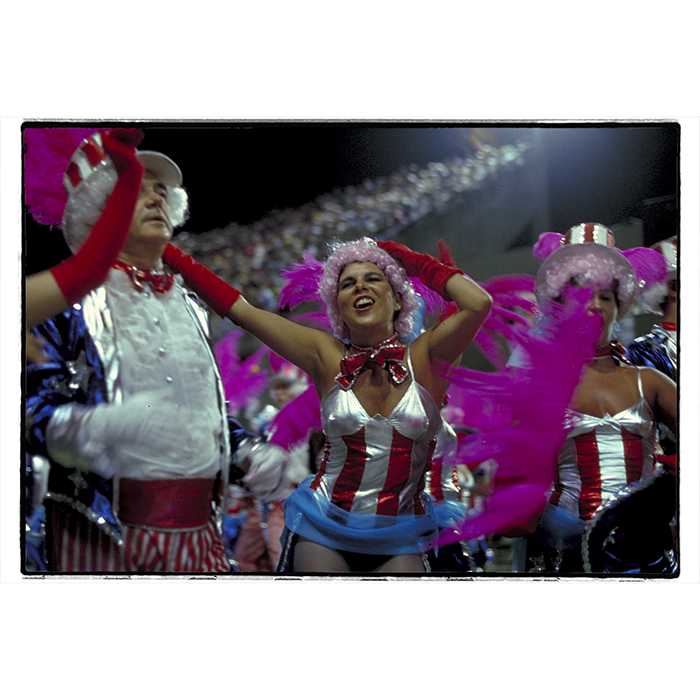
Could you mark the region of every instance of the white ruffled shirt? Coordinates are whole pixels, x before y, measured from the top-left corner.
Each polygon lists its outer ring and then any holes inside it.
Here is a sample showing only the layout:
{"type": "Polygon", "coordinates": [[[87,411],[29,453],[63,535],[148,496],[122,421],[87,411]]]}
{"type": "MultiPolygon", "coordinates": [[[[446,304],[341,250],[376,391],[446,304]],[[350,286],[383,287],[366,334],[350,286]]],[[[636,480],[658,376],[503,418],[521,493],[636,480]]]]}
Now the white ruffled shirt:
{"type": "Polygon", "coordinates": [[[122,477],[144,479],[214,477],[220,468],[220,448],[223,437],[216,378],[210,354],[188,310],[177,282],[168,293],[157,295],[150,291],[138,292],[123,271],[112,269],[105,284],[108,304],[114,322],[116,347],[120,358],[120,383],[125,401],[142,392],[165,392],[158,401],[155,416],[150,418],[149,425],[152,440],[126,441],[119,445],[109,445],[116,472],[122,477]]]}

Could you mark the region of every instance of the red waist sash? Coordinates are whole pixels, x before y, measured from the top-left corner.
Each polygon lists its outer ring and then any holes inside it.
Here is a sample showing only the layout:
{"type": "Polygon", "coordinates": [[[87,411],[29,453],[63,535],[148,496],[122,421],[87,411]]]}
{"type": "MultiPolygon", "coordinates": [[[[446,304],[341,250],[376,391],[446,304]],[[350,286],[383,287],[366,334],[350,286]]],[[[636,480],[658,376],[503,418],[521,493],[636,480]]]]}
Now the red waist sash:
{"type": "Polygon", "coordinates": [[[119,481],[120,494],[119,499],[119,519],[126,524],[166,529],[176,529],[200,527],[207,524],[211,515],[211,505],[215,480],[203,478],[158,480],[147,481],[126,478],[119,481]]]}

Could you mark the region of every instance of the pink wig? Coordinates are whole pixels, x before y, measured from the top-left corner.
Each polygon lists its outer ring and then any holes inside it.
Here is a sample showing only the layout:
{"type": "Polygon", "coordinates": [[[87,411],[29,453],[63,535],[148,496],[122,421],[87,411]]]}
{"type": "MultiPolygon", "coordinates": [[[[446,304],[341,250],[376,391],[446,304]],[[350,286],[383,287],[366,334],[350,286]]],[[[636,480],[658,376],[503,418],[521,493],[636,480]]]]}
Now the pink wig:
{"type": "Polygon", "coordinates": [[[349,264],[355,262],[372,262],[382,271],[391,285],[396,296],[400,299],[402,307],[395,322],[395,328],[400,338],[405,342],[412,340],[419,331],[418,316],[420,305],[413,287],[403,267],[390,255],[378,247],[373,239],[366,237],[354,241],[331,244],[331,252],[325,264],[319,284],[319,293],[326,306],[332,332],[337,337],[346,341],[350,335],[340,316],[337,302],[338,282],[343,269],[349,264]]]}

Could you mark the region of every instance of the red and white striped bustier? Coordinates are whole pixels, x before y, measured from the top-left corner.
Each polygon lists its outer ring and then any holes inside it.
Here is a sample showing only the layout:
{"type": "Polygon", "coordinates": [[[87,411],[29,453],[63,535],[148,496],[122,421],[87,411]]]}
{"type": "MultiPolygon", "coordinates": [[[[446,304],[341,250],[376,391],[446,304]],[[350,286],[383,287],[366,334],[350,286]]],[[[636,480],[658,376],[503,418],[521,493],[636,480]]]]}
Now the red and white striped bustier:
{"type": "Polygon", "coordinates": [[[430,462],[441,420],[438,408],[427,390],[415,381],[408,349],[405,354],[412,381],[408,389],[388,418],[380,415],[369,416],[351,389],[344,391],[336,384],[321,401],[322,421],[326,438],[326,449],[323,462],[311,488],[328,498],[335,506],[353,512],[390,516],[424,513],[420,495],[424,486],[424,476],[430,462]]]}
{"type": "Polygon", "coordinates": [[[612,416],[597,417],[570,410],[570,417],[574,423],[559,454],[557,479],[550,501],[584,520],[590,520],[598,508],[609,500],[626,486],[653,472],[656,441],[656,427],[651,409],[643,397],[640,373],[638,369],[638,385],[640,397],[634,405],[612,416]]]}

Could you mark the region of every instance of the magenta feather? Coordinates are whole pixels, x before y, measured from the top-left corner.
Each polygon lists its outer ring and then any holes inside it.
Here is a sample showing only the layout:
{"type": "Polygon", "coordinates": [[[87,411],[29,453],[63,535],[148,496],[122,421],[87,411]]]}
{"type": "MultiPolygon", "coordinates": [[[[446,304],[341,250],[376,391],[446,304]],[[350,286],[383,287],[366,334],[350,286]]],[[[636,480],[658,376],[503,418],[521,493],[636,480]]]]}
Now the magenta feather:
{"type": "Polygon", "coordinates": [[[513,325],[519,326],[525,326],[529,327],[530,321],[523,316],[508,309],[503,307],[499,304],[494,304],[491,309],[491,312],[485,321],[484,325],[490,324],[498,328],[502,328],[506,330],[513,325]]]}
{"type": "Polygon", "coordinates": [[[262,346],[242,362],[238,371],[230,383],[231,393],[226,397],[229,402],[229,408],[232,413],[236,413],[245,407],[250,401],[259,397],[263,394],[268,384],[269,374],[265,367],[265,357],[270,350],[266,346],[262,346]]]}
{"type": "Polygon", "coordinates": [[[238,345],[243,333],[238,329],[234,329],[216,344],[214,350],[221,376],[229,412],[234,414],[244,408],[251,399],[259,397],[265,390],[268,382],[269,374],[265,367],[265,357],[270,351],[266,346],[262,346],[244,361],[240,361],[238,345]]]}
{"type": "Polygon", "coordinates": [[[446,308],[448,302],[439,294],[425,285],[418,277],[410,277],[409,279],[416,293],[420,296],[424,303],[424,313],[426,317],[440,316],[446,308]]]}
{"type": "Polygon", "coordinates": [[[238,345],[243,333],[240,329],[235,328],[214,345],[214,352],[216,360],[222,376],[236,371],[240,364],[238,345]]]}
{"type": "Polygon", "coordinates": [[[280,309],[292,309],[304,302],[320,301],[319,284],[323,271],[323,264],[310,254],[305,252],[302,263],[297,263],[281,272],[281,276],[287,280],[280,293],[278,302],[280,309]]]}
{"type": "Polygon", "coordinates": [[[518,329],[518,344],[524,363],[493,373],[485,373],[461,368],[449,370],[450,402],[463,409],[466,423],[477,432],[461,440],[457,455],[461,462],[470,463],[494,459],[498,462],[494,492],[488,500],[485,512],[465,522],[454,532],[445,531],[440,538],[441,543],[467,539],[525,525],[542,510],[554,479],[557,454],[565,436],[565,415],[585,363],[591,358],[601,325],[600,317],[585,311],[591,290],[571,288],[565,305],[552,308],[546,333],[524,333],[518,329]]]}
{"type": "Polygon", "coordinates": [[[285,365],[290,364],[288,361],[270,349],[268,359],[270,367],[273,373],[277,374],[282,370],[285,365]]]}
{"type": "Polygon", "coordinates": [[[474,343],[484,356],[494,367],[499,368],[503,367],[507,360],[506,352],[493,334],[486,330],[482,327],[474,338],[474,343]]]}
{"type": "Polygon", "coordinates": [[[501,307],[508,309],[518,308],[523,310],[527,314],[531,316],[537,311],[537,303],[531,299],[519,296],[516,294],[508,294],[504,293],[502,294],[492,295],[494,303],[501,307]]]}
{"type": "Polygon", "coordinates": [[[643,247],[638,247],[619,251],[626,258],[634,270],[638,283],[643,289],[658,284],[665,283],[667,276],[667,267],[665,259],[663,255],[655,249],[643,247]]]}
{"type": "Polygon", "coordinates": [[[548,256],[563,245],[564,237],[562,234],[553,232],[546,232],[540,234],[537,241],[533,247],[533,256],[537,259],[541,261],[545,260],[548,256]]]}
{"type": "Polygon", "coordinates": [[[289,450],[308,439],[309,433],[314,430],[321,430],[321,410],[319,397],[314,386],[310,385],[305,391],[288,403],[280,410],[271,423],[269,442],[284,449],[289,450]]]}
{"type": "Polygon", "coordinates": [[[55,127],[37,128],[29,127],[24,129],[23,135],[25,148],[24,165],[24,200],[32,216],[38,223],[51,226],[61,226],[67,195],[63,182],[63,175],[72,155],[83,139],[100,130],[96,128],[77,128],[55,127]]]}

